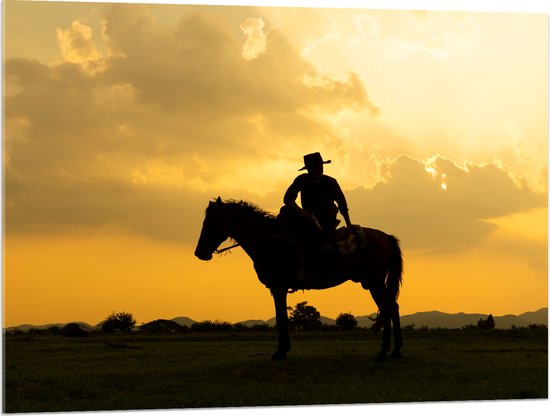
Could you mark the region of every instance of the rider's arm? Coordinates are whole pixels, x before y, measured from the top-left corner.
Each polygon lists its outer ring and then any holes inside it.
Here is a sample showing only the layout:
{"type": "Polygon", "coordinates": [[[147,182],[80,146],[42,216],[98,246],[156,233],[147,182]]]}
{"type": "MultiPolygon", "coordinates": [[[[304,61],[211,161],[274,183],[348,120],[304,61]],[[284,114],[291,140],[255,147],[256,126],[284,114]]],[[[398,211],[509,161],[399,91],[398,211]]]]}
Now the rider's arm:
{"type": "Polygon", "coordinates": [[[351,227],[352,225],[350,218],[346,199],[337,181],[334,179],[335,195],[335,200],[338,206],[339,211],[343,217],[345,221],[347,227],[351,227]]]}
{"type": "Polygon", "coordinates": [[[302,184],[303,181],[302,178],[303,175],[299,175],[289,187],[285,193],[283,200],[284,204],[292,209],[301,216],[306,216],[308,215],[296,202],[297,197],[299,192],[301,192],[302,184]]]}
{"type": "Polygon", "coordinates": [[[301,176],[298,176],[289,187],[285,193],[283,199],[284,204],[292,206],[293,204],[297,206],[295,201],[296,201],[298,194],[301,190],[301,179],[300,181],[301,176]]]}
{"type": "Polygon", "coordinates": [[[340,211],[346,223],[347,228],[348,227],[351,227],[352,225],[349,214],[349,211],[340,211]]]}

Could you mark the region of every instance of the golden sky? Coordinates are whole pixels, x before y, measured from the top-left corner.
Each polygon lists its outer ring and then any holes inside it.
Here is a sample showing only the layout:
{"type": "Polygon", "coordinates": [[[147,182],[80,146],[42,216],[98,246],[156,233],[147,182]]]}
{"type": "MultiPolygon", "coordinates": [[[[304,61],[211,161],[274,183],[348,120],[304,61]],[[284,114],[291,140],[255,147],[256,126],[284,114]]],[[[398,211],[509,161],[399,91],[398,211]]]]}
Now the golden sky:
{"type": "MultiPolygon", "coordinates": [[[[338,179],[346,195],[352,222],[383,230],[401,238],[406,266],[400,301],[402,314],[433,310],[493,314],[520,313],[548,306],[547,239],[548,219],[548,16],[540,13],[519,13],[245,7],[39,2],[4,1],[4,257],[3,286],[4,326],[83,320],[95,325],[113,311],[131,311],[139,323],[178,316],[235,322],[247,319],[269,319],[275,315],[270,294],[256,278],[251,262],[241,249],[204,263],[193,256],[206,206],[212,197],[247,200],[276,213],[286,189],[298,173],[304,154],[319,151],[332,162],[324,172],[338,179]]],[[[326,316],[335,317],[342,312],[364,315],[377,311],[369,293],[352,282],[330,290],[290,294],[289,305],[306,300],[326,316]]]]}

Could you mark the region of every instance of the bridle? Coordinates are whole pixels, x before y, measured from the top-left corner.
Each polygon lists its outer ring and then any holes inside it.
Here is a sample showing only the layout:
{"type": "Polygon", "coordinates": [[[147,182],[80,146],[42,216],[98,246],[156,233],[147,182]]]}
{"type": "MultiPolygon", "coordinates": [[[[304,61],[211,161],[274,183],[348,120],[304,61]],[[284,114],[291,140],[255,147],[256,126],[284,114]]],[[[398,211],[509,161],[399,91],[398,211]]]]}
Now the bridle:
{"type": "Polygon", "coordinates": [[[236,247],[239,247],[240,245],[241,244],[237,243],[231,246],[227,247],[226,247],[222,249],[218,249],[213,252],[214,253],[219,255],[225,252],[230,252],[230,250],[236,247]]]}

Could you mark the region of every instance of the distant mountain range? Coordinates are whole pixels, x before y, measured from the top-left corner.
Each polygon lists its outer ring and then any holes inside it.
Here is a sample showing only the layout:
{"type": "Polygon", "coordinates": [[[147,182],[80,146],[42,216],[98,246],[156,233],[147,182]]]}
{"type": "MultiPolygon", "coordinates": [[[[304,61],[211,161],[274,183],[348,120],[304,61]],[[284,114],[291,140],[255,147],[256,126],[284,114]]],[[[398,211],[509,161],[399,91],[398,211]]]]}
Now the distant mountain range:
{"type": "MultiPolygon", "coordinates": [[[[486,319],[488,315],[484,314],[470,314],[462,313],[450,314],[437,311],[422,312],[401,316],[401,326],[407,326],[412,325],[416,328],[426,327],[431,328],[461,328],[467,325],[476,325],[480,319],[486,319]]],[[[548,308],[543,308],[533,312],[528,312],[518,315],[512,315],[494,316],[495,324],[496,328],[503,329],[508,329],[513,326],[520,327],[526,327],[532,324],[548,326],[548,308]]],[[[38,325],[31,325],[27,324],[6,328],[6,330],[18,329],[23,331],[27,331],[32,328],[41,329],[45,329],[51,326],[56,326],[63,327],[67,323],[54,323],[56,324],[38,325]]],[[[265,321],[261,320],[249,320],[238,322],[240,324],[251,327],[255,325],[262,325],[275,326],[275,317],[265,321]]],[[[375,314],[370,315],[356,316],[359,327],[370,327],[375,314]]],[[[171,320],[177,323],[189,327],[194,323],[199,322],[187,317],[176,317],[171,320]]],[[[337,320],[325,317],[321,317],[322,324],[335,325],[337,320]]],[[[91,330],[96,327],[84,322],[74,322],[86,329],[91,330]]]]}
{"type": "MultiPolygon", "coordinates": [[[[468,314],[464,313],[450,314],[436,311],[430,312],[421,312],[409,315],[405,315],[401,319],[402,326],[405,326],[414,324],[417,329],[424,326],[431,328],[461,328],[466,325],[476,325],[480,319],[486,319],[488,315],[484,314],[468,314]]],[[[526,327],[531,324],[542,325],[548,325],[548,308],[543,308],[533,312],[528,312],[518,315],[513,315],[493,316],[496,328],[507,329],[513,326],[520,327],[526,327]]]]}
{"type": "Polygon", "coordinates": [[[95,326],[89,324],[85,322],[79,321],[70,321],[72,322],[60,323],[54,323],[50,324],[38,325],[25,324],[17,326],[9,327],[5,328],[5,330],[11,330],[15,329],[23,331],[27,331],[31,329],[46,329],[50,327],[56,326],[61,328],[70,323],[76,323],[81,327],[90,331],[95,329],[95,326]]]}

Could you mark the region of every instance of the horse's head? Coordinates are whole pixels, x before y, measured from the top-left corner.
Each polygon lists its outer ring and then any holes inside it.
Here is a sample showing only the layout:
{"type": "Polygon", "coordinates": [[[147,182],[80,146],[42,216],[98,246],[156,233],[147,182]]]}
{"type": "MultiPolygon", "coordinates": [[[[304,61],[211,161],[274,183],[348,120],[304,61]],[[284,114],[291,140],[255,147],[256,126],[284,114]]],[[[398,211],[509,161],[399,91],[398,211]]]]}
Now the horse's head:
{"type": "Polygon", "coordinates": [[[211,260],[213,256],[213,252],[218,248],[220,244],[228,238],[228,233],[226,224],[223,217],[224,203],[222,202],[219,196],[215,202],[210,202],[206,210],[206,214],[198,243],[194,254],[201,260],[211,260]]]}

